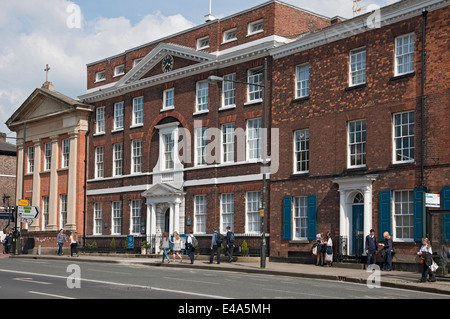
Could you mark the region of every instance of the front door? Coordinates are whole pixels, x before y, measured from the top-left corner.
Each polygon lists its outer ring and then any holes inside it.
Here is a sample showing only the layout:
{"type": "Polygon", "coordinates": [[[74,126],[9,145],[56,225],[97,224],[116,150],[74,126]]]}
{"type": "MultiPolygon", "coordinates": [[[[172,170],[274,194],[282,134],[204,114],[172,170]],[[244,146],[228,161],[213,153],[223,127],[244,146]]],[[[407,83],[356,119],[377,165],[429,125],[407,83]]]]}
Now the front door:
{"type": "MultiPolygon", "coordinates": [[[[353,204],[352,207],[352,250],[351,252],[353,255],[356,254],[356,236],[365,234],[364,233],[364,215],[363,217],[364,211],[364,205],[358,204],[353,204]]],[[[360,244],[363,245],[363,241],[360,241],[360,244]]],[[[360,248],[361,253],[363,248],[360,248]]]]}
{"type": "Polygon", "coordinates": [[[168,232],[166,233],[170,234],[170,208],[168,208],[165,213],[164,220],[164,232],[168,232]]]}

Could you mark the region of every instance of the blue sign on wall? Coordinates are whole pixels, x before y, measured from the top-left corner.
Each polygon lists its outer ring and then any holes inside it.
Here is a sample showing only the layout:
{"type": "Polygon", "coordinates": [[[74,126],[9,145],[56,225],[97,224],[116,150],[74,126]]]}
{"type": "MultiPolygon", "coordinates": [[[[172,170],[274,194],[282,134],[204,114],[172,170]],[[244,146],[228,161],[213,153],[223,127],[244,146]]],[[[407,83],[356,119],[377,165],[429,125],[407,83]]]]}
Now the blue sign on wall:
{"type": "Polygon", "coordinates": [[[127,248],[130,249],[134,249],[134,236],[132,235],[128,235],[127,238],[127,248]]]}

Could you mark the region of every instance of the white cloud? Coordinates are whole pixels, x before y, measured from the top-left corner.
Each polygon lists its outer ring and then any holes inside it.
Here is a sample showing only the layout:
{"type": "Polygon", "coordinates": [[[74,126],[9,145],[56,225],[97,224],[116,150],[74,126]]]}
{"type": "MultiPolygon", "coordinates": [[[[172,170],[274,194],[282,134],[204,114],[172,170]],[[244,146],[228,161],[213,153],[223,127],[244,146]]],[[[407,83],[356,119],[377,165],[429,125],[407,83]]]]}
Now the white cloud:
{"type": "Polygon", "coordinates": [[[2,1],[0,5],[0,78],[0,131],[5,132],[10,131],[4,123],[35,89],[43,84],[45,80],[44,67],[48,63],[51,68],[49,77],[56,89],[62,93],[75,98],[86,91],[86,64],[97,60],[123,52],[129,49],[194,26],[192,22],[188,21],[181,14],[167,17],[158,12],[144,16],[140,22],[134,25],[126,17],[110,18],[99,18],[94,21],[83,21],[81,29],[69,28],[67,24],[68,19],[72,13],[66,11],[71,2],[64,0],[48,0],[44,1],[28,0],[19,0],[15,1],[2,1]]]}

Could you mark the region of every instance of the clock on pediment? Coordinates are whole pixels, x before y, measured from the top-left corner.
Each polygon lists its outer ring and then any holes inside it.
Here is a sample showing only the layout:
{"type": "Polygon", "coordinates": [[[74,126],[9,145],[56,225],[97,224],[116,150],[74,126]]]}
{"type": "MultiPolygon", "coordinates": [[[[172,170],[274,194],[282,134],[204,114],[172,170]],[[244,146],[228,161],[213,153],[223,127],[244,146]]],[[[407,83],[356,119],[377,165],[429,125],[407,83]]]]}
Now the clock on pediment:
{"type": "Polygon", "coordinates": [[[162,61],[162,68],[163,72],[167,73],[168,72],[172,71],[174,63],[174,58],[170,55],[168,55],[164,57],[162,61]]]}

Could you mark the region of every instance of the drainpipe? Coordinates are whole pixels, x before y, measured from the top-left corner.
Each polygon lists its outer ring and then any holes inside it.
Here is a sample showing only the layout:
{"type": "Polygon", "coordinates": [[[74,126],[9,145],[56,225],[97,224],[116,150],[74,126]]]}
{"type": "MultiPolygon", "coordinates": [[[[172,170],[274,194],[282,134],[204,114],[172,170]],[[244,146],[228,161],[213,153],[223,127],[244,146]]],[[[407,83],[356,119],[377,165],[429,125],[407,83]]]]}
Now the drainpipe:
{"type": "Polygon", "coordinates": [[[86,216],[87,196],[87,163],[88,143],[88,137],[90,133],[91,127],[91,115],[89,115],[88,120],[88,129],[85,134],[85,144],[84,165],[84,201],[83,206],[84,204],[83,211],[83,247],[85,250],[86,246],[86,216]]]}
{"type": "Polygon", "coordinates": [[[426,55],[425,51],[426,29],[427,16],[428,12],[425,8],[423,8],[422,17],[423,17],[422,34],[422,58],[421,81],[421,187],[425,189],[424,174],[425,148],[425,101],[424,88],[425,90],[425,61],[426,55]]]}

